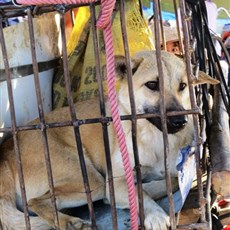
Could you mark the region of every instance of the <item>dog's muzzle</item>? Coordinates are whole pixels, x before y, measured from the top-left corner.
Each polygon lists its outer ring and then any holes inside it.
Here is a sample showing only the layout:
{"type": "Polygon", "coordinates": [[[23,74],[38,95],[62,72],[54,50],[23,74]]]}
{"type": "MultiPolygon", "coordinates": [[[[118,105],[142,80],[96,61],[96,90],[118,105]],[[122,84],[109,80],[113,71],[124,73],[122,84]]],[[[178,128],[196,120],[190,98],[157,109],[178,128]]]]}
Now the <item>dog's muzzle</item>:
{"type": "MultiPolygon", "coordinates": [[[[167,118],[167,129],[169,134],[172,134],[177,132],[183,129],[186,125],[188,121],[188,117],[185,115],[180,115],[176,116],[171,116],[167,118]]],[[[152,118],[148,118],[147,120],[157,127],[161,132],[162,130],[161,119],[158,117],[154,117],[152,118]]]]}
{"type": "Polygon", "coordinates": [[[188,117],[185,115],[179,115],[181,116],[176,116],[168,117],[167,121],[167,125],[168,133],[175,133],[183,129],[186,125],[188,121],[188,117]]]}

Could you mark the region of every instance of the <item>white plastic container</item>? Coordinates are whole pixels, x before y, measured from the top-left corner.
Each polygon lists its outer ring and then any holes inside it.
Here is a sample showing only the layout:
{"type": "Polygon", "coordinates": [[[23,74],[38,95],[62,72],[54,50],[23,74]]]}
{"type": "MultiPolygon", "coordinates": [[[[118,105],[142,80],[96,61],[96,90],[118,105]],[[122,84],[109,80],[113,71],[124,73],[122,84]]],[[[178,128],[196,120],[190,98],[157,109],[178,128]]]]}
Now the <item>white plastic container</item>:
{"type": "MultiPolygon", "coordinates": [[[[60,50],[58,46],[59,32],[60,28],[56,20],[56,15],[53,13],[49,13],[33,19],[37,62],[47,62],[55,59],[60,56],[60,50]]],[[[17,125],[23,125],[34,119],[38,116],[37,102],[34,79],[34,75],[32,74],[26,76],[22,76],[15,71],[11,75],[15,78],[11,80],[13,92],[16,120],[17,125]]],[[[6,44],[8,59],[10,67],[15,67],[16,71],[18,66],[31,65],[32,61],[29,36],[28,21],[23,22],[6,28],[4,28],[4,36],[6,44]]],[[[39,73],[39,78],[40,82],[42,99],[44,112],[49,112],[52,108],[52,99],[51,95],[52,91],[52,80],[54,71],[53,67],[49,69],[39,73]]],[[[0,81],[0,128],[11,126],[11,120],[9,103],[7,85],[6,81],[0,81]]],[[[3,70],[4,66],[1,48],[0,45],[0,69],[3,70]]],[[[0,133],[0,144],[3,139],[3,133],[0,133]]],[[[4,78],[0,76],[0,80],[4,78]]]]}

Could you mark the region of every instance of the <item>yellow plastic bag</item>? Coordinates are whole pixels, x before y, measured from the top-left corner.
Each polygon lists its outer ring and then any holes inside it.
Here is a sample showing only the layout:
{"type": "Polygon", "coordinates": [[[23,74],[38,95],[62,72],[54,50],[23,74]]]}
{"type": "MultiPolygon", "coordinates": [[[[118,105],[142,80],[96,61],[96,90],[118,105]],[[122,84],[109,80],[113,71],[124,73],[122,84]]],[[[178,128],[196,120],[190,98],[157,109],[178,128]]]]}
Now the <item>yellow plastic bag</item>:
{"type": "Polygon", "coordinates": [[[80,37],[84,29],[85,25],[89,19],[90,15],[89,8],[87,7],[80,7],[78,10],[78,11],[75,18],[75,22],[76,22],[71,34],[70,38],[67,44],[67,50],[69,56],[74,50],[79,41],[80,37]]]}
{"type": "MultiPolygon", "coordinates": [[[[96,74],[95,59],[94,53],[92,32],[90,30],[90,21],[87,21],[79,39],[74,40],[75,36],[71,36],[69,44],[69,47],[78,41],[76,47],[72,53],[71,48],[68,49],[70,54],[69,59],[69,67],[71,82],[72,95],[75,101],[83,101],[94,97],[98,95],[98,87],[96,74]]],[[[125,0],[125,13],[127,36],[130,53],[132,55],[141,50],[150,50],[154,49],[151,33],[146,22],[140,13],[138,0],[125,0]]],[[[66,93],[62,71],[59,71],[54,79],[53,90],[54,95],[53,106],[55,108],[67,105],[66,93]]],[[[123,44],[120,21],[120,14],[118,10],[114,10],[113,15],[113,22],[112,29],[113,33],[114,51],[115,55],[124,55],[124,51],[123,44]]],[[[99,45],[103,76],[105,77],[105,53],[103,37],[103,31],[98,31],[99,45]]],[[[76,20],[74,31],[78,31],[79,25],[76,20]]],[[[89,14],[88,8],[83,14],[89,14]]],[[[99,13],[99,6],[97,10],[99,13]]]]}

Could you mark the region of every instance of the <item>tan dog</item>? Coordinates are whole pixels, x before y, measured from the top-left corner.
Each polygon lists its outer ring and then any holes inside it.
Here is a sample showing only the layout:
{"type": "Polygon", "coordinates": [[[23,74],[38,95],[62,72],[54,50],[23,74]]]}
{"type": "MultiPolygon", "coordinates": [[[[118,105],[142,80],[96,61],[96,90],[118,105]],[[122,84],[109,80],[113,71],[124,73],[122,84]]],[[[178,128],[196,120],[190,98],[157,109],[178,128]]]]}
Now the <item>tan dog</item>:
{"type": "MultiPolygon", "coordinates": [[[[169,224],[169,218],[162,208],[155,203],[154,198],[166,194],[164,160],[164,149],[160,118],[139,119],[137,123],[137,138],[140,162],[142,169],[143,180],[150,181],[144,184],[144,201],[145,223],[146,229],[166,229],[169,224]]],[[[87,203],[76,147],[74,135],[72,127],[63,127],[61,128],[51,128],[47,130],[49,148],[52,165],[57,206],[58,210],[69,207],[76,207],[87,203]]],[[[29,209],[39,216],[31,218],[32,229],[43,230],[54,228],[54,221],[45,164],[41,134],[39,130],[19,132],[18,137],[23,168],[27,198],[29,205],[29,209]]],[[[0,219],[5,229],[25,230],[24,215],[16,209],[16,200],[20,204],[21,196],[15,156],[12,140],[8,140],[0,149],[0,219]]],[[[159,112],[160,108],[159,97],[159,83],[155,52],[151,51],[139,53],[132,59],[133,81],[137,114],[159,112]]],[[[80,126],[82,143],[92,194],[93,201],[105,198],[109,200],[106,168],[104,147],[101,124],[89,124],[80,126]]],[[[165,94],[166,107],[167,111],[182,111],[186,109],[190,109],[190,105],[187,80],[184,63],[172,54],[162,52],[162,62],[164,74],[165,94]]],[[[177,176],[175,161],[177,157],[178,149],[192,142],[193,136],[192,117],[188,116],[169,116],[167,120],[170,160],[170,169],[173,178],[177,176]]],[[[109,137],[117,207],[124,208],[129,208],[127,190],[120,152],[112,125],[109,125],[109,137]]],[[[122,57],[116,64],[116,71],[120,84],[118,96],[120,115],[130,114],[130,109],[125,61],[122,57]]],[[[93,118],[100,117],[98,100],[93,100],[77,104],[76,109],[79,119],[93,118]]],[[[67,223],[71,222],[75,229],[87,228],[87,224],[81,219],[59,213],[60,230],[67,230],[67,223]]],[[[46,122],[66,121],[70,119],[69,108],[64,108],[48,113],[45,118],[46,122]]],[[[131,160],[134,167],[131,131],[131,121],[122,122],[127,140],[127,145],[131,160]]],[[[109,106],[106,102],[106,106],[109,116],[109,106]]]]}

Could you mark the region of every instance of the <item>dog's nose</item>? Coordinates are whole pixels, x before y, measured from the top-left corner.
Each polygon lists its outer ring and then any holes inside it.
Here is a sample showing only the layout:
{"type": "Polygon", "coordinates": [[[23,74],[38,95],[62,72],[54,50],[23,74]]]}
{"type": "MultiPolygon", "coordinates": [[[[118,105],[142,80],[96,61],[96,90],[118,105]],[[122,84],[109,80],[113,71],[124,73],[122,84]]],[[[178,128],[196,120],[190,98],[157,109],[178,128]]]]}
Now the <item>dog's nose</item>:
{"type": "Polygon", "coordinates": [[[168,117],[167,123],[168,133],[175,133],[179,131],[185,127],[188,121],[188,119],[186,115],[181,115],[179,116],[174,116],[168,117]]]}

